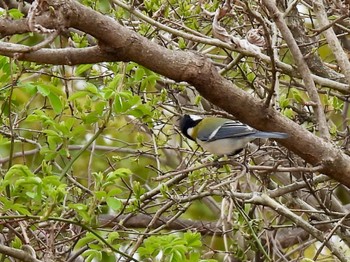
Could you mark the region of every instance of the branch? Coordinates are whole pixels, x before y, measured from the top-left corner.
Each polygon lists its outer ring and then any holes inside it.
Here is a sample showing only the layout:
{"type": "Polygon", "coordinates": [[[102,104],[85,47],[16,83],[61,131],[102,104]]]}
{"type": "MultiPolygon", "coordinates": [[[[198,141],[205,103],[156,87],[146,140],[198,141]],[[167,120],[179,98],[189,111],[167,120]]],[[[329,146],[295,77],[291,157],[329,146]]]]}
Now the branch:
{"type": "MultiPolygon", "coordinates": [[[[126,154],[133,154],[139,156],[155,160],[155,155],[144,151],[127,148],[123,148],[111,146],[97,145],[96,144],[95,149],[96,150],[97,150],[109,152],[114,152],[126,154]]],[[[12,157],[13,158],[26,157],[24,156],[32,155],[36,154],[40,152],[40,148],[39,147],[31,150],[15,152],[12,157]]],[[[77,150],[81,150],[84,146],[85,145],[68,145],[68,150],[72,151],[77,150]]],[[[0,164],[3,164],[9,161],[9,156],[1,158],[0,159],[0,164]]],[[[90,147],[86,150],[91,150],[91,145],[90,147]]]]}
{"type": "MultiPolygon", "coordinates": [[[[202,37],[186,33],[163,25],[144,15],[135,9],[117,0],[114,2],[127,10],[139,18],[164,31],[183,38],[189,40],[239,52],[241,55],[252,56],[266,63],[271,64],[270,57],[260,52],[252,53],[241,47],[223,42],[219,40],[207,37],[202,37]]],[[[69,54],[52,49],[43,49],[44,53],[40,52],[18,58],[19,60],[36,62],[39,63],[48,63],[58,65],[67,65],[67,57],[74,56],[74,49],[69,49],[69,54]],[[54,51],[54,58],[50,58],[50,51],[54,51]]],[[[14,20],[0,19],[0,31],[2,36],[25,33],[30,31],[26,19],[18,20],[14,20]]],[[[104,53],[103,56],[99,56],[93,57],[94,54],[84,56],[77,56],[81,59],[70,59],[71,65],[89,63],[106,62],[125,61],[112,52],[114,50],[100,50],[100,52],[104,53]]],[[[349,85],[315,75],[312,76],[315,82],[325,87],[329,87],[345,94],[350,94],[349,85]]],[[[285,73],[293,77],[299,77],[294,68],[290,65],[277,60],[275,65],[285,73]]],[[[45,14],[37,17],[36,20],[43,24],[45,28],[52,28],[54,24],[51,19],[46,19],[45,14]]],[[[13,57],[15,55],[9,51],[5,53],[0,51],[1,56],[2,55],[13,57]]],[[[108,29],[106,33],[111,33],[108,29]]],[[[71,28],[70,30],[76,30],[71,28]]]]}
{"type": "Polygon", "coordinates": [[[265,194],[261,194],[256,196],[255,194],[251,201],[255,203],[259,202],[261,204],[268,206],[273,209],[280,214],[288,218],[295,223],[295,224],[311,234],[315,238],[322,242],[325,241],[325,244],[337,258],[344,262],[348,261],[348,259],[345,255],[343,251],[335,245],[331,244],[324,236],[321,231],[309,224],[309,222],[302,219],[287,208],[265,194]]]}
{"type": "Polygon", "coordinates": [[[305,27],[304,29],[305,20],[300,14],[297,7],[298,1],[295,1],[294,4],[290,4],[290,5],[284,13],[285,20],[289,28],[292,33],[294,38],[299,45],[300,50],[304,56],[306,62],[313,73],[319,76],[331,79],[339,82],[346,83],[345,76],[335,71],[325,64],[322,60],[318,55],[318,53],[313,51],[322,43],[315,38],[315,34],[310,36],[306,32],[305,27]]]}
{"type": "MultiPolygon", "coordinates": [[[[292,227],[294,228],[284,228],[278,229],[276,234],[276,231],[272,231],[271,238],[276,239],[276,241],[282,248],[286,248],[291,247],[295,245],[299,245],[310,238],[310,233],[301,228],[296,228],[292,227]]],[[[321,225],[322,226],[317,226],[316,228],[323,231],[327,231],[325,227],[321,225]]]]}
{"type": "Polygon", "coordinates": [[[326,140],[330,140],[330,136],[327,124],[327,120],[324,113],[322,104],[318,95],[316,87],[314,82],[311,76],[311,72],[304,59],[303,55],[300,50],[291,32],[285,22],[283,18],[283,14],[279,11],[276,5],[271,1],[267,0],[263,0],[264,5],[266,6],[280,31],[290,50],[297,66],[297,68],[304,82],[307,91],[311,99],[314,104],[313,107],[315,111],[315,115],[319,126],[320,136],[326,140]]]}
{"type": "Polygon", "coordinates": [[[26,262],[41,262],[41,260],[39,260],[29,254],[28,252],[21,250],[5,246],[0,244],[0,253],[4,254],[11,257],[18,259],[21,261],[26,262]]]}
{"type": "MultiPolygon", "coordinates": [[[[340,68],[346,79],[347,83],[349,83],[350,85],[350,63],[347,55],[342,48],[342,47],[335,33],[332,28],[328,28],[329,20],[328,22],[327,15],[325,9],[323,5],[323,1],[318,0],[314,0],[313,3],[314,11],[318,20],[319,26],[324,30],[323,33],[327,40],[328,45],[329,47],[332,51],[335,57],[340,68]]],[[[348,13],[346,17],[348,17],[350,13],[348,13]]]]}
{"type": "Polygon", "coordinates": [[[27,46],[15,44],[11,44],[11,46],[7,43],[0,43],[0,54],[10,57],[18,57],[19,60],[35,62],[45,64],[68,65],[87,64],[91,64],[106,61],[104,62],[122,61],[115,54],[111,53],[101,50],[99,46],[90,47],[82,48],[71,48],[53,49],[43,48],[34,52],[24,53],[18,56],[17,52],[26,52],[27,46]],[[14,49],[9,49],[5,50],[5,49],[1,47],[9,47],[14,49]]]}
{"type": "Polygon", "coordinates": [[[0,51],[5,53],[9,52],[10,53],[23,53],[36,51],[53,42],[54,40],[58,35],[59,34],[58,31],[53,32],[48,38],[38,44],[34,46],[28,47],[30,46],[16,44],[3,42],[0,43],[0,51]]]}

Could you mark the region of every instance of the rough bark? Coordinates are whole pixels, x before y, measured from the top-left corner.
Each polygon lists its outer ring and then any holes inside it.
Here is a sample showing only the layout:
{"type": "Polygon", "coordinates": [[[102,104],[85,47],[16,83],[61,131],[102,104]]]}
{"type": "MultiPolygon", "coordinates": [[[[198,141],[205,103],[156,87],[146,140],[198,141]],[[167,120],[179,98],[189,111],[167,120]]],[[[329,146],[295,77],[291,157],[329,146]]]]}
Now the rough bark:
{"type": "MultiPolygon", "coordinates": [[[[322,172],[344,184],[350,187],[350,158],[331,142],[327,142],[306,130],[294,122],[288,119],[272,108],[267,108],[263,101],[257,99],[237,87],[231,82],[220,75],[209,59],[195,53],[190,52],[169,50],[156,44],[121,25],[112,19],[88,8],[75,1],[48,1],[61,16],[58,20],[61,28],[74,28],[91,35],[97,39],[102,50],[101,55],[106,56],[107,61],[109,56],[121,61],[134,61],[158,73],[176,81],[185,81],[193,85],[206,99],[235,116],[240,120],[258,129],[263,130],[286,132],[291,136],[287,139],[279,142],[311,164],[323,166],[322,172]]],[[[19,55],[19,59],[25,60],[33,54],[19,55]]],[[[41,61],[37,58],[37,62],[56,64],[55,61],[41,61]]],[[[67,64],[76,64],[71,61],[72,57],[67,57],[67,64]]],[[[46,27],[52,25],[52,19],[50,22],[43,21],[46,27]]]]}

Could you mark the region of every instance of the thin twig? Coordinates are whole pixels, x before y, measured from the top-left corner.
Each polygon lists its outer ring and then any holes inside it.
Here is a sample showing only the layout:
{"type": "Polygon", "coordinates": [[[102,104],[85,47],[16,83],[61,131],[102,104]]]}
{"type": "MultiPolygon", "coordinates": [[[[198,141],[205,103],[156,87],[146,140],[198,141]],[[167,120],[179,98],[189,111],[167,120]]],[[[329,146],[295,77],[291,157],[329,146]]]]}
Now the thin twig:
{"type": "MultiPolygon", "coordinates": [[[[320,31],[321,30],[326,38],[329,47],[332,51],[342,72],[343,73],[348,84],[350,84],[350,63],[348,57],[344,51],[334,31],[331,27],[326,27],[329,26],[327,16],[324,5],[322,0],[314,0],[313,3],[313,8],[319,23],[321,27],[320,31]]],[[[346,15],[349,16],[349,13],[346,15]]]]}
{"type": "Polygon", "coordinates": [[[316,87],[311,75],[311,72],[292,34],[283,18],[283,16],[273,1],[263,0],[263,4],[266,6],[275,22],[288,46],[295,60],[296,65],[299,72],[305,84],[305,86],[312,102],[318,124],[320,135],[322,138],[328,141],[330,140],[330,134],[328,128],[326,116],[325,116],[322,104],[318,95],[316,87]]]}

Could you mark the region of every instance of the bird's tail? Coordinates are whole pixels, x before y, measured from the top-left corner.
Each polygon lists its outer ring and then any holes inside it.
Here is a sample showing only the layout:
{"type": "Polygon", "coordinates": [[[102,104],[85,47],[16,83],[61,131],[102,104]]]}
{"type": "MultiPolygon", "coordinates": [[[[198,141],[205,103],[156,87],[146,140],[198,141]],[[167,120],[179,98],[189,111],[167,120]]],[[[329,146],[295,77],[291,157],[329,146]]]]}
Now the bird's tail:
{"type": "Polygon", "coordinates": [[[261,131],[256,133],[255,132],[254,137],[259,138],[272,138],[283,139],[288,138],[289,135],[287,133],[277,132],[261,132],[261,131]]]}

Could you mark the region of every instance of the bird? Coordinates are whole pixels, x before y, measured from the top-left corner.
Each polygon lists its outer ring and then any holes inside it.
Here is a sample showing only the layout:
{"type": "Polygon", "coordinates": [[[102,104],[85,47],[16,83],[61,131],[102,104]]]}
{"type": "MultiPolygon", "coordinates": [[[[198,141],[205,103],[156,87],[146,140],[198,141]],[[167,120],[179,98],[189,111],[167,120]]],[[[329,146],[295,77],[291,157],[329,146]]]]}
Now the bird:
{"type": "Polygon", "coordinates": [[[184,114],[181,119],[179,127],[184,136],[200,145],[204,150],[218,156],[228,155],[229,156],[235,155],[242,151],[247,144],[257,138],[265,138],[284,139],[288,137],[288,133],[276,132],[266,132],[257,130],[245,124],[238,121],[225,118],[215,117],[207,117],[203,118],[197,115],[192,115],[184,114]]]}

